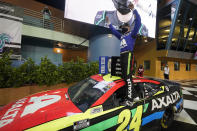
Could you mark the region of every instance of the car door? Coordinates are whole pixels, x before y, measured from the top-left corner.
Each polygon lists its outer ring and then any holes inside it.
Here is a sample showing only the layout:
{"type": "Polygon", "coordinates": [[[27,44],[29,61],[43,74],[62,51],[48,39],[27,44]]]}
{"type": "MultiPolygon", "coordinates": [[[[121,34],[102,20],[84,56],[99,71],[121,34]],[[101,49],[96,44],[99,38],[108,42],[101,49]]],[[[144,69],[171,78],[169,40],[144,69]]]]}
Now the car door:
{"type": "Polygon", "coordinates": [[[82,130],[86,131],[93,130],[115,130],[119,131],[126,130],[134,130],[138,131],[140,128],[142,120],[142,116],[144,109],[147,106],[144,106],[144,101],[139,101],[133,104],[135,105],[131,106],[124,106],[121,102],[120,104],[121,99],[118,98],[117,91],[113,93],[102,105],[98,106],[99,109],[94,108],[96,109],[91,108],[90,115],[90,126],[86,128],[82,129],[82,130]]]}
{"type": "MultiPolygon", "coordinates": [[[[150,123],[153,122],[158,119],[157,115],[162,115],[160,112],[155,114],[154,113],[156,112],[151,110],[152,103],[151,98],[155,96],[154,95],[153,92],[151,95],[151,91],[152,90],[148,89],[148,92],[150,92],[150,97],[145,97],[145,89],[151,86],[151,84],[143,83],[136,83],[138,84],[134,84],[135,88],[140,88],[139,92],[136,93],[141,93],[141,97],[140,100],[134,103],[133,106],[126,106],[119,102],[122,102],[118,95],[118,91],[123,93],[123,90],[118,90],[111,95],[103,104],[89,109],[85,112],[87,118],[88,116],[88,120],[84,118],[84,121],[75,122],[78,123],[83,123],[84,128],[80,130],[83,130],[81,131],[98,130],[115,130],[119,131],[126,130],[133,130],[135,131],[147,129],[147,127],[152,128],[153,128],[150,123]]],[[[119,89],[124,89],[124,87],[123,87],[119,89]]]]}

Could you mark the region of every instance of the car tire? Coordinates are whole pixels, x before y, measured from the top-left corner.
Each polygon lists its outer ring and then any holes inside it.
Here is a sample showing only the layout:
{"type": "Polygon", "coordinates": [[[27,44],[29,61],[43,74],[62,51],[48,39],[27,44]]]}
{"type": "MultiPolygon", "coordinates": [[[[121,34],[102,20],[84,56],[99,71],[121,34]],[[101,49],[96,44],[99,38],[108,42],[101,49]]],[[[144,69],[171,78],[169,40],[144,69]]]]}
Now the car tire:
{"type": "Polygon", "coordinates": [[[167,108],[165,111],[161,120],[161,129],[162,131],[166,131],[172,124],[174,119],[174,112],[172,108],[167,108]]]}

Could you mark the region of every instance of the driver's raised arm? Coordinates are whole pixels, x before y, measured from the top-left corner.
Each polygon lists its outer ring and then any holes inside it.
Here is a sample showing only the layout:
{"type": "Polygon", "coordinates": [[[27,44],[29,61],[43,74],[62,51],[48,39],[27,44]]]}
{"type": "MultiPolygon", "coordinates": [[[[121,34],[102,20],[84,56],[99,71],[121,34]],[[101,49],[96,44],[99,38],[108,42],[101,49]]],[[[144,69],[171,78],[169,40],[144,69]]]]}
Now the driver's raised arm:
{"type": "Polygon", "coordinates": [[[118,32],[113,26],[109,20],[108,16],[107,18],[106,16],[106,21],[109,26],[109,27],[114,35],[119,39],[121,38],[121,33],[118,32]]]}

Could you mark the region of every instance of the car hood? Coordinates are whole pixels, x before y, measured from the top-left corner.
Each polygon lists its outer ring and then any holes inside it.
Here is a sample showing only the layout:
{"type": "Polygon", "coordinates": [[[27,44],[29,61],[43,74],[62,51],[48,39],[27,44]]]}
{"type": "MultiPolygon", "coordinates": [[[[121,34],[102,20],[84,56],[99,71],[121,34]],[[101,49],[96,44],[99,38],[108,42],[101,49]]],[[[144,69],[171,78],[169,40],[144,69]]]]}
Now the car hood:
{"type": "Polygon", "coordinates": [[[33,127],[40,124],[53,120],[63,117],[76,114],[81,113],[81,112],[72,102],[67,94],[68,88],[63,88],[56,90],[43,92],[26,97],[15,102],[9,104],[0,109],[0,131],[9,130],[22,130],[33,127]]]}

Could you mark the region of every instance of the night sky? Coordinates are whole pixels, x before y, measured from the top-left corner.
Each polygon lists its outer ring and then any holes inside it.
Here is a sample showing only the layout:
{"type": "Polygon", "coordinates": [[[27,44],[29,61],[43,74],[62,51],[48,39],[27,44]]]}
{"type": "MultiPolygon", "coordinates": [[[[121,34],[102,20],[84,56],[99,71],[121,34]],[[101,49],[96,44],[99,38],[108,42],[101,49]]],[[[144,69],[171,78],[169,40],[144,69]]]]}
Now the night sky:
{"type": "Polygon", "coordinates": [[[61,10],[64,11],[65,5],[65,0],[35,0],[45,4],[49,5],[53,7],[61,10]]]}

